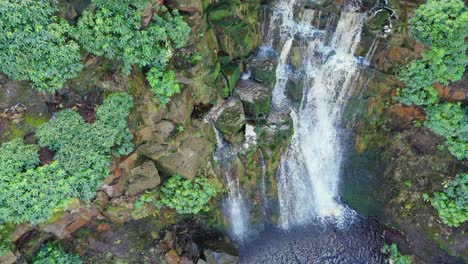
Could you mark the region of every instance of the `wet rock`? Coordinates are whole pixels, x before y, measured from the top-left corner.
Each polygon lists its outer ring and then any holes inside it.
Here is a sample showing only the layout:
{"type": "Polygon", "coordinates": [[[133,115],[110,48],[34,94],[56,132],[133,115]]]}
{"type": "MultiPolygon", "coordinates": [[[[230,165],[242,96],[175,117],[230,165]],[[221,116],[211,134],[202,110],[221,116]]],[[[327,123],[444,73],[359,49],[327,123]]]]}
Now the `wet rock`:
{"type": "Polygon", "coordinates": [[[230,255],[226,253],[222,252],[217,252],[209,250],[205,250],[204,253],[208,264],[237,264],[239,261],[239,257],[230,255]]]}
{"type": "Polygon", "coordinates": [[[215,127],[219,130],[225,135],[229,136],[235,134],[241,130],[244,126],[246,121],[243,106],[240,100],[231,99],[215,121],[215,127]]]}
{"type": "Polygon", "coordinates": [[[128,202],[122,202],[115,206],[109,206],[101,213],[112,222],[118,224],[122,224],[131,219],[131,214],[133,210],[133,204],[132,204],[128,202]]]}
{"type": "Polygon", "coordinates": [[[269,87],[273,88],[273,86],[276,81],[276,77],[277,57],[276,53],[272,50],[267,48],[260,48],[254,56],[254,58],[250,64],[249,63],[249,68],[252,72],[252,76],[254,79],[263,83],[269,87]]]}
{"type": "Polygon", "coordinates": [[[170,136],[171,136],[175,129],[175,125],[171,122],[166,120],[162,120],[162,121],[155,125],[154,128],[153,137],[155,141],[159,142],[163,142],[170,136]]]}
{"type": "Polygon", "coordinates": [[[254,81],[248,80],[240,80],[235,89],[236,94],[238,95],[244,107],[246,115],[251,118],[257,118],[261,116],[265,116],[269,113],[270,109],[270,100],[271,96],[270,92],[267,87],[260,83],[254,81]]]}
{"type": "Polygon", "coordinates": [[[300,72],[293,72],[290,76],[286,84],[286,93],[289,98],[296,102],[300,102],[302,98],[303,92],[304,87],[303,76],[300,72]]]}
{"type": "Polygon", "coordinates": [[[176,250],[173,249],[171,250],[165,254],[165,257],[167,264],[179,264],[180,260],[180,258],[176,250]]]}
{"type": "Polygon", "coordinates": [[[225,98],[229,97],[234,89],[237,83],[241,76],[241,72],[238,65],[231,65],[223,67],[222,72],[222,73],[225,78],[227,82],[227,86],[221,91],[221,95],[225,98]]]}
{"type": "Polygon", "coordinates": [[[418,120],[421,124],[425,119],[423,110],[420,108],[412,106],[397,105],[393,105],[388,109],[385,114],[388,118],[387,125],[396,130],[403,130],[407,129],[412,125],[414,120],[418,120]]]}
{"type": "Polygon", "coordinates": [[[146,161],[141,165],[133,169],[132,170],[130,175],[125,181],[127,186],[126,189],[126,194],[132,196],[142,192],[146,190],[155,188],[160,185],[161,180],[157,170],[153,162],[151,161],[146,161]]]}

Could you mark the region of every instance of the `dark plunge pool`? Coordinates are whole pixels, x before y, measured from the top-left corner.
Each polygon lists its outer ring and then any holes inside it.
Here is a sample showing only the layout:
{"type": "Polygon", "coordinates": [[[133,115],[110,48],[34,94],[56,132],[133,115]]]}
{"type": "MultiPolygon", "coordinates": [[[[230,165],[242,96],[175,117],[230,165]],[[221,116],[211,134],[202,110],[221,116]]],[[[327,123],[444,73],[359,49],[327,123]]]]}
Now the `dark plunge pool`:
{"type": "Polygon", "coordinates": [[[305,264],[312,264],[316,263],[325,264],[333,263],[346,264],[364,264],[385,263],[384,258],[380,250],[383,245],[383,239],[381,230],[375,222],[367,219],[357,218],[354,222],[343,228],[339,228],[334,224],[313,224],[285,231],[275,227],[271,227],[264,230],[257,239],[245,244],[240,250],[240,264],[258,264],[262,263],[269,264],[294,264],[298,263],[305,264]]]}

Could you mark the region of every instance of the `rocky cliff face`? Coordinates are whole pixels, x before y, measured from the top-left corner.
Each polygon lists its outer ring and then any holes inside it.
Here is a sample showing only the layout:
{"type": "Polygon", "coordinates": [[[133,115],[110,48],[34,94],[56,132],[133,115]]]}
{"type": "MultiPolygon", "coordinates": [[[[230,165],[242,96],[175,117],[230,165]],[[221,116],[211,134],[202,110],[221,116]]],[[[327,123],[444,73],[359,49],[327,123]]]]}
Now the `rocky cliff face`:
{"type": "MultiPolygon", "coordinates": [[[[277,56],[268,53],[260,60],[256,53],[262,42],[262,21],[268,18],[268,1],[165,0],[165,5],[182,13],[192,29],[189,44],[184,48],[188,54],[198,54],[201,59],[194,61],[176,55],[171,62],[184,89],[165,106],[158,106],[153,102],[141,70],[135,69],[130,76],[121,76],[112,61],[87,56],[84,71],[61,91],[50,97],[35,94],[27,85],[0,77],[0,110],[0,141],[18,137],[29,138],[35,127],[50,118],[54,110],[76,107],[82,115],[92,119],[95,105],[101,101],[103,91],[129,90],[135,98],[135,106],[129,122],[135,141],[135,152],[112,163],[110,174],[91,205],[76,200],[67,208],[39,227],[24,225],[11,228],[11,240],[19,250],[1,259],[5,264],[30,259],[43,240],[58,239],[95,263],[141,259],[158,263],[197,263],[201,256],[209,263],[217,263],[214,259],[221,257],[229,263],[236,263],[235,252],[221,231],[225,222],[220,207],[226,188],[219,186],[220,195],[211,201],[209,213],[190,217],[178,215],[174,210],[156,208],[154,203],[159,197],[159,185],[177,172],[190,181],[197,177],[215,178],[226,184],[213,157],[216,143],[214,128],[220,130],[224,140],[237,149],[233,170],[244,188],[251,210],[253,227],[264,222],[265,200],[268,205],[269,222],[276,222],[277,205],[276,170],[292,134],[292,124],[288,115],[269,122],[271,92],[274,85],[277,56]],[[220,255],[209,248],[230,253],[220,255]],[[251,75],[244,80],[240,77],[248,71],[251,75]],[[142,199],[148,202],[135,206],[142,199]]],[[[357,93],[349,102],[345,115],[346,125],[353,134],[343,172],[344,183],[343,200],[362,214],[375,217],[388,228],[387,235],[388,242],[397,242],[405,253],[414,254],[420,263],[460,263],[468,257],[466,224],[457,229],[449,228],[441,223],[435,210],[422,200],[422,194],[440,190],[442,183],[456,171],[468,165],[453,158],[447,150],[438,150],[441,138],[419,125],[425,119],[422,109],[397,104],[393,96],[401,85],[394,76],[399,68],[420,55],[423,47],[407,34],[407,21],[419,1],[376,1],[363,1],[362,7],[370,13],[357,55],[367,59],[370,65],[359,73],[357,93]]],[[[321,13],[311,22],[323,29],[338,16],[342,1],[303,1],[296,15],[300,17],[305,9],[315,9],[321,13]]],[[[449,86],[437,85],[439,96],[445,100],[466,103],[468,74],[462,80],[449,86]]],[[[62,14],[72,23],[88,5],[90,1],[62,1],[62,14]]],[[[301,75],[298,71],[296,76],[289,81],[286,92],[292,102],[299,104],[302,94],[301,75]]],[[[293,42],[289,64],[294,69],[300,66],[300,51],[293,42]]]]}
{"type": "MultiPolygon", "coordinates": [[[[351,144],[350,162],[357,162],[370,168],[364,175],[374,180],[364,179],[356,184],[369,184],[376,192],[366,191],[368,185],[356,188],[365,194],[363,199],[371,205],[371,211],[364,212],[375,216],[385,225],[391,229],[387,231],[389,242],[398,242],[405,252],[411,253],[424,263],[462,263],[468,256],[466,242],[467,236],[465,232],[466,224],[458,228],[449,228],[441,222],[435,209],[421,197],[425,193],[431,193],[442,190],[442,183],[462,170],[466,170],[467,163],[458,161],[446,150],[441,150],[437,147],[444,140],[421,125],[425,118],[423,110],[418,107],[398,104],[394,98],[397,89],[402,87],[395,76],[398,70],[413,59],[419,58],[424,47],[408,35],[408,21],[419,1],[390,1],[388,5],[396,19],[391,19],[393,33],[375,38],[375,28],[383,28],[378,15],[368,21],[366,35],[363,39],[363,56],[368,52],[372,53],[368,58],[370,65],[360,76],[360,94],[349,104],[349,110],[356,129],[354,140],[351,144]]],[[[463,79],[448,86],[436,85],[440,99],[448,101],[465,103],[466,88],[468,73],[463,79]]],[[[344,199],[349,201],[351,206],[362,201],[358,199],[352,194],[345,194],[344,199]]],[[[359,167],[359,165],[348,163],[347,168],[359,167]]],[[[349,175],[357,172],[344,172],[349,175]]]]}

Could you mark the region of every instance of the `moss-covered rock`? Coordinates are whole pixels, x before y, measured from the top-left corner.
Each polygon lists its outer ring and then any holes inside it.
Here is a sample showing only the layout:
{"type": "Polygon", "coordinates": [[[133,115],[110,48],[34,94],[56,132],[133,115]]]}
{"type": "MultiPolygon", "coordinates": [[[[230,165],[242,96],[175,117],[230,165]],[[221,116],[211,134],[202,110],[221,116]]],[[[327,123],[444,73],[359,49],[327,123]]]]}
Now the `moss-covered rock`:
{"type": "Polygon", "coordinates": [[[230,136],[235,134],[241,130],[244,126],[246,121],[243,106],[241,101],[239,100],[230,99],[218,117],[215,122],[215,127],[219,130],[225,135],[230,136]]]}

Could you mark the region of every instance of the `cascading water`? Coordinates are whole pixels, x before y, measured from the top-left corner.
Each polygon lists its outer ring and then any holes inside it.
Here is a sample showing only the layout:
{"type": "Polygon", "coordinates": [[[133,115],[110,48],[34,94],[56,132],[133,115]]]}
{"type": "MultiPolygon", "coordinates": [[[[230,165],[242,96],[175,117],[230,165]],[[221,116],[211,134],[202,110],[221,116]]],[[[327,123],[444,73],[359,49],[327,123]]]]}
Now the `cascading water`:
{"type": "Polygon", "coordinates": [[[233,150],[230,145],[224,142],[218,130],[213,127],[216,137],[217,143],[214,158],[220,164],[220,168],[226,182],[228,194],[223,206],[224,213],[228,220],[228,230],[231,236],[236,242],[241,243],[249,236],[249,212],[244,200],[238,178],[233,175],[232,171],[232,166],[235,161],[236,154],[233,150]]]}
{"type": "MultiPolygon", "coordinates": [[[[357,71],[359,62],[354,56],[355,49],[359,41],[365,15],[357,12],[357,7],[350,5],[342,12],[335,30],[329,38],[325,31],[321,34],[305,34],[300,42],[300,49],[305,52],[303,57],[304,87],[303,99],[297,112],[291,111],[294,127],[294,135],[288,151],[283,158],[277,174],[278,180],[278,190],[280,209],[280,221],[283,228],[309,223],[314,218],[332,218],[336,220],[343,220],[345,211],[338,201],[338,194],[339,174],[341,161],[340,132],[340,124],[341,114],[347,99],[353,88],[353,80],[357,71]]],[[[285,100],[283,85],[276,84],[272,102],[277,105],[282,105],[281,100],[285,100]]],[[[303,28],[304,23],[312,20],[313,12],[303,16],[303,22],[289,28],[303,28]]],[[[277,9],[286,13],[285,17],[290,18],[291,10],[277,9]]],[[[289,49],[290,42],[289,38],[285,43],[282,50],[289,49]]],[[[285,7],[284,1],[278,1],[281,7],[285,7]]],[[[285,67],[280,60],[277,67],[285,67]]],[[[292,19],[287,19],[291,23],[297,23],[292,19]]],[[[293,8],[294,4],[287,6],[293,8]]],[[[306,30],[318,30],[312,28],[306,30]]]]}

